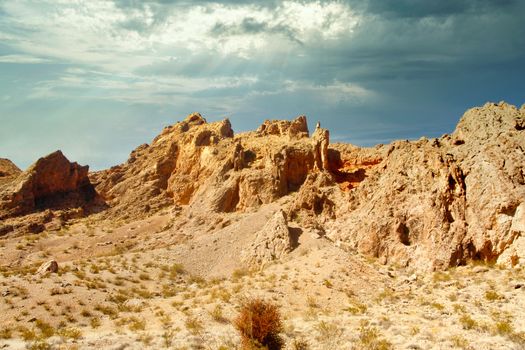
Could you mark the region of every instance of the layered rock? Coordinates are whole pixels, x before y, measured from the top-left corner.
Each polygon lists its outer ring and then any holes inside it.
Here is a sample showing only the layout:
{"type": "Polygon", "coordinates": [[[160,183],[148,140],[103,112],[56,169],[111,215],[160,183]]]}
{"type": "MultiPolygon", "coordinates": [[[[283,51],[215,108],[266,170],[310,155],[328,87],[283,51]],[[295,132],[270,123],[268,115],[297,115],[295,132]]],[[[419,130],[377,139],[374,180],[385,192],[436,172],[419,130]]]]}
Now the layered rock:
{"type": "Polygon", "coordinates": [[[94,201],[96,197],[96,193],[88,178],[88,166],[81,166],[76,163],[71,163],[59,150],[47,156],[41,158],[13,180],[1,188],[0,201],[0,218],[4,219],[10,217],[19,216],[46,209],[58,209],[82,207],[94,201]]]}
{"type": "Polygon", "coordinates": [[[309,139],[305,116],[301,116],[292,121],[266,121],[257,131],[234,135],[229,120],[209,123],[199,114],[195,113],[188,116],[185,120],[167,128],[149,145],[144,145],[133,151],[127,163],[91,175],[97,189],[112,206],[110,213],[121,215],[144,216],[170,205],[189,206],[193,212],[226,212],[241,211],[271,202],[300,188],[309,174],[323,169],[323,161],[327,159],[328,132],[321,133],[320,137],[309,139]]]}
{"type": "Polygon", "coordinates": [[[465,263],[468,259],[480,259],[493,262],[508,249],[524,234],[519,227],[517,215],[518,209],[525,197],[525,185],[522,166],[525,162],[525,134],[521,126],[525,117],[523,113],[513,106],[501,103],[491,104],[469,110],[463,117],[452,135],[432,140],[423,139],[414,142],[398,141],[388,147],[384,158],[362,182],[360,186],[348,193],[347,206],[342,205],[337,213],[338,219],[329,224],[328,236],[346,248],[375,256],[386,262],[395,262],[427,269],[443,268],[465,263]]]}

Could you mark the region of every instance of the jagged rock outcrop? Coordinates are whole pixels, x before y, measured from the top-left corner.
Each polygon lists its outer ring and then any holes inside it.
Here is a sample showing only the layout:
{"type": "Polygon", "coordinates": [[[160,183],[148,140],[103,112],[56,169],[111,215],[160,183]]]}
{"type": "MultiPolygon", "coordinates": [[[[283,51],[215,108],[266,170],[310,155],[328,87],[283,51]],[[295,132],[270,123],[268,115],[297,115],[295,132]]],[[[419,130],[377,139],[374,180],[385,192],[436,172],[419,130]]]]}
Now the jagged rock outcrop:
{"type": "Polygon", "coordinates": [[[147,215],[171,204],[188,205],[195,212],[214,213],[241,211],[271,202],[300,188],[309,173],[323,170],[323,159],[327,160],[327,131],[316,138],[309,139],[306,118],[301,116],[292,121],[266,121],[257,131],[234,135],[229,120],[209,123],[198,113],[188,116],[185,120],[167,128],[149,145],[144,145],[133,151],[127,163],[90,175],[99,191],[113,208],[110,213],[140,216],[147,215]]]}
{"type": "MultiPolygon", "coordinates": [[[[422,138],[416,141],[398,141],[368,149],[346,144],[330,144],[329,132],[318,125],[310,138],[305,116],[289,121],[265,121],[256,131],[234,134],[229,120],[209,123],[197,112],[182,121],[166,128],[149,144],[141,145],[131,153],[127,162],[110,169],[89,174],[92,183],[109,206],[101,218],[111,220],[121,218],[141,219],[172,206],[173,221],[181,219],[180,226],[192,222],[206,232],[217,227],[212,223],[225,222],[258,209],[262,205],[279,201],[282,209],[255,238],[245,260],[257,266],[281,256],[292,248],[287,219],[306,231],[316,232],[316,237],[324,236],[346,250],[375,256],[385,263],[393,262],[426,270],[439,269],[466,263],[469,259],[501,262],[508,265],[525,265],[525,107],[518,109],[505,103],[490,103],[466,112],[452,134],[433,139],[422,138]]],[[[48,229],[64,218],[56,213],[57,208],[82,208],[97,195],[86,176],[87,168],[69,163],[59,152],[40,160],[23,174],[7,161],[0,161],[1,182],[0,217],[6,218],[38,211],[39,219],[26,226],[31,233],[48,229]]],[[[16,229],[16,224],[2,222],[0,236],[16,229]]]]}
{"type": "Polygon", "coordinates": [[[282,136],[286,136],[291,139],[295,139],[307,137],[309,136],[309,132],[307,124],[306,116],[298,116],[295,120],[290,121],[284,120],[265,120],[263,124],[257,129],[256,134],[259,136],[266,136],[271,135],[282,136]]]}
{"type": "Polygon", "coordinates": [[[329,136],[329,130],[317,127],[313,133],[312,138],[314,145],[314,149],[316,150],[315,157],[315,164],[317,168],[321,170],[325,169],[327,170],[330,168],[328,156],[329,136]]]}
{"type": "Polygon", "coordinates": [[[261,230],[257,232],[253,242],[249,248],[242,253],[242,260],[248,265],[254,267],[259,267],[272,261],[279,259],[293,249],[295,243],[288,226],[288,222],[285,214],[282,210],[278,210],[270,219],[261,230]]]}
{"type": "Polygon", "coordinates": [[[14,177],[21,173],[21,170],[12,162],[8,159],[2,158],[0,158],[0,182],[3,178],[14,177]]]}
{"type": "Polygon", "coordinates": [[[228,120],[209,124],[198,114],[192,114],[183,121],[165,129],[151,144],[142,146],[133,152],[126,164],[93,175],[99,190],[120,212],[149,215],[147,211],[174,204],[186,206],[191,215],[201,215],[204,221],[211,214],[251,210],[290,194],[290,199],[283,209],[292,220],[307,229],[314,229],[346,249],[376,256],[384,262],[393,262],[425,269],[437,269],[464,263],[470,259],[494,260],[520,262],[523,258],[519,215],[525,194],[523,166],[525,144],[523,111],[501,102],[473,109],[465,113],[453,134],[431,140],[399,141],[369,149],[341,144],[329,145],[329,131],[316,126],[313,136],[309,138],[306,118],[302,116],[292,121],[266,121],[256,131],[234,135],[228,120]]]}
{"type": "Polygon", "coordinates": [[[92,181],[96,184],[97,189],[109,204],[111,208],[108,215],[125,216],[141,216],[148,215],[174,203],[184,205],[188,204],[199,185],[215,171],[219,168],[230,168],[231,164],[226,154],[220,151],[218,144],[222,141],[229,145],[233,143],[233,133],[230,122],[226,119],[220,122],[208,123],[199,113],[193,113],[184,120],[172,126],[168,126],[154,139],[150,145],[146,144],[139,147],[132,152],[127,162],[107,170],[91,174],[92,181]]]}
{"type": "Polygon", "coordinates": [[[22,173],[1,188],[0,201],[0,218],[4,219],[10,217],[19,216],[46,209],[58,209],[83,207],[92,202],[96,199],[96,193],[88,178],[88,166],[81,166],[76,163],[71,163],[59,150],[47,156],[41,158],[22,173]]]}
{"type": "Polygon", "coordinates": [[[503,103],[471,109],[465,114],[452,135],[432,140],[423,139],[414,142],[398,141],[389,146],[383,159],[361,183],[359,187],[349,192],[347,206],[337,212],[338,220],[330,223],[326,235],[348,249],[373,255],[387,262],[394,262],[426,269],[444,268],[464,263],[469,259],[479,259],[494,261],[515,243],[524,233],[511,228],[513,223],[519,221],[516,217],[517,209],[525,199],[525,185],[522,166],[525,162],[525,134],[521,126],[525,117],[516,107],[503,103]]]}

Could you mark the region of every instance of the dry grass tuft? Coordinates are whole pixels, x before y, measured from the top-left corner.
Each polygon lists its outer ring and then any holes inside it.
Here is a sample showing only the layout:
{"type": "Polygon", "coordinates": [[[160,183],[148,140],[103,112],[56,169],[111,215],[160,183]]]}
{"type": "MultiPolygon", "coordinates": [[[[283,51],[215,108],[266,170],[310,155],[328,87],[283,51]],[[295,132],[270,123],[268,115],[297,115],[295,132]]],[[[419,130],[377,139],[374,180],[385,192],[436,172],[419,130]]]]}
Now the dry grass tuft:
{"type": "Polygon", "coordinates": [[[265,348],[269,350],[277,350],[281,349],[283,345],[283,341],[280,334],[283,330],[283,326],[279,310],[276,305],[261,299],[257,298],[246,301],[242,306],[240,313],[233,323],[241,335],[242,343],[242,348],[251,350],[256,349],[265,348]]]}

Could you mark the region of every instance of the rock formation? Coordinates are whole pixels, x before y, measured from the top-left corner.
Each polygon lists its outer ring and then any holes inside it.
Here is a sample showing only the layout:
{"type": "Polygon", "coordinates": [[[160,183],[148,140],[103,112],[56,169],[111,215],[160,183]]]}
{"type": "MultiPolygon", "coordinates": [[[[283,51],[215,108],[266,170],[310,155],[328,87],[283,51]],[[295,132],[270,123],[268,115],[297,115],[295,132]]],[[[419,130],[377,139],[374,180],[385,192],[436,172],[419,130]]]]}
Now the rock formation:
{"type": "MultiPolygon", "coordinates": [[[[44,228],[44,224],[50,222],[55,215],[48,209],[59,210],[73,209],[82,211],[92,205],[102,205],[98,202],[97,194],[88,177],[88,166],[81,166],[76,163],[71,163],[59,150],[47,156],[40,159],[23,172],[19,172],[17,176],[11,176],[10,180],[0,187],[0,219],[8,219],[35,213],[25,224],[19,224],[30,232],[41,232],[44,228]]],[[[14,229],[8,225],[3,225],[3,230],[9,232],[14,229]]],[[[79,216],[70,211],[69,215],[79,216]]]]}
{"type": "Polygon", "coordinates": [[[58,263],[54,260],[49,260],[41,265],[38,269],[36,273],[38,275],[44,275],[48,273],[57,273],[58,271],[58,263]]]}
{"type": "Polygon", "coordinates": [[[21,173],[21,170],[12,162],[8,159],[2,158],[0,158],[0,179],[4,178],[8,178],[16,176],[21,173]]]}
{"type": "MultiPolygon", "coordinates": [[[[378,257],[384,261],[416,266],[423,269],[435,269],[462,264],[471,259],[494,261],[508,249],[518,246],[518,238],[524,234],[520,227],[521,213],[518,209],[525,199],[525,184],[523,170],[525,162],[525,135],[521,126],[525,117],[522,111],[505,103],[491,104],[469,110],[462,118],[453,134],[432,140],[423,139],[414,142],[398,141],[389,146],[383,159],[357,188],[348,193],[347,207],[341,206],[336,214],[338,219],[328,224],[327,235],[343,247],[378,257]]],[[[515,262],[523,258],[525,252],[521,251],[520,258],[512,258],[515,262]]]]}
{"type": "Polygon", "coordinates": [[[249,249],[243,252],[243,260],[250,266],[258,267],[272,261],[280,258],[288,252],[292,250],[294,242],[290,232],[285,214],[282,210],[278,210],[260,231],[257,232],[253,242],[249,249]]]}
{"type": "MultiPolygon", "coordinates": [[[[293,248],[287,235],[287,221],[330,240],[347,251],[371,255],[386,263],[393,262],[426,270],[441,269],[475,260],[495,261],[509,265],[525,264],[525,173],[525,108],[518,109],[505,103],[490,103],[467,111],[452,134],[433,139],[422,138],[416,141],[398,141],[368,149],[346,144],[329,144],[329,131],[318,126],[310,137],[305,116],[289,121],[266,121],[255,131],[235,135],[228,120],[209,123],[197,112],[182,121],[166,128],[149,144],[141,145],[132,152],[126,163],[88,175],[96,193],[87,177],[87,168],[69,163],[60,152],[41,159],[23,174],[7,161],[0,162],[1,183],[0,217],[6,218],[48,208],[54,210],[39,212],[45,225],[55,217],[55,208],[81,206],[99,194],[109,206],[100,219],[141,219],[159,212],[174,214],[173,220],[194,220],[198,225],[229,220],[257,210],[263,205],[278,201],[282,209],[255,238],[246,260],[257,265],[281,256],[293,248]]],[[[13,229],[3,225],[0,235],[13,229]]],[[[43,227],[36,225],[31,229],[37,233],[43,227]]],[[[214,229],[211,223],[206,230],[214,229]]]]}
{"type": "Polygon", "coordinates": [[[234,136],[230,123],[227,119],[220,122],[209,123],[199,114],[195,113],[188,116],[185,120],[167,128],[149,145],[143,145],[133,151],[127,163],[90,175],[98,190],[111,206],[110,215],[144,216],[170,205],[189,205],[194,211],[215,212],[226,212],[241,211],[271,202],[300,188],[309,173],[314,172],[318,161],[318,169],[323,169],[322,160],[327,158],[327,139],[309,139],[306,118],[301,116],[292,121],[267,121],[256,131],[234,136]]]}
{"type": "Polygon", "coordinates": [[[47,156],[41,158],[13,181],[4,186],[0,204],[0,217],[5,218],[27,214],[39,209],[73,207],[81,206],[95,199],[96,193],[88,178],[88,166],[81,166],[76,163],[70,163],[59,150],[47,156]]]}

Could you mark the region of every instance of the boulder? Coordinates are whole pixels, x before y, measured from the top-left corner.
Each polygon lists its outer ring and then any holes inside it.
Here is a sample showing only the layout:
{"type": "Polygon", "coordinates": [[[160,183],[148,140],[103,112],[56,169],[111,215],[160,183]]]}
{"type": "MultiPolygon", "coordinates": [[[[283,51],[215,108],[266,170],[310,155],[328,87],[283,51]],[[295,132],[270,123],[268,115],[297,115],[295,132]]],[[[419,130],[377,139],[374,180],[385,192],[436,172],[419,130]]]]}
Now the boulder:
{"type": "Polygon", "coordinates": [[[259,232],[258,231],[251,246],[243,253],[243,261],[250,266],[258,267],[274,260],[279,259],[292,250],[292,245],[293,243],[285,214],[282,210],[278,210],[259,232]]]}
{"type": "Polygon", "coordinates": [[[84,206],[96,200],[96,193],[88,178],[88,166],[81,166],[76,163],[71,163],[59,150],[45,157],[41,158],[7,185],[1,189],[0,198],[0,218],[6,218],[24,215],[47,208],[58,209],[78,207],[84,206]]]}
{"type": "Polygon", "coordinates": [[[58,264],[55,260],[51,260],[42,264],[37,271],[38,276],[39,275],[43,275],[49,273],[57,273],[58,271],[58,264]]]}

